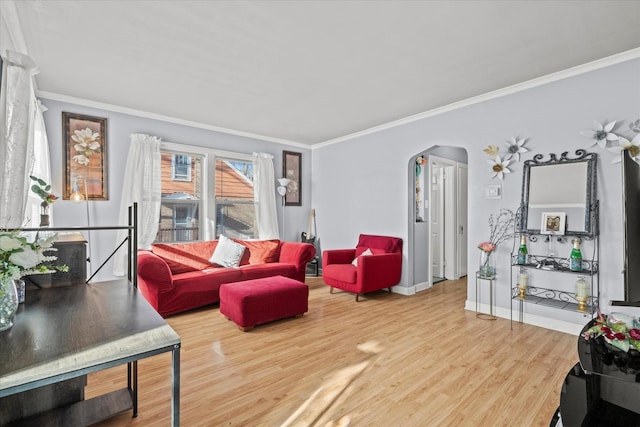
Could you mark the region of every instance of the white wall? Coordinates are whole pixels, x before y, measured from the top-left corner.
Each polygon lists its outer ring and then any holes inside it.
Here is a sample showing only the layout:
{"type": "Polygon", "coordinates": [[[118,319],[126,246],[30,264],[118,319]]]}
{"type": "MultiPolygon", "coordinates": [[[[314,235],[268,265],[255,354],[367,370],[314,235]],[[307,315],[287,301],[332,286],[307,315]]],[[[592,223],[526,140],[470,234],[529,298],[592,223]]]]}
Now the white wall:
{"type": "MultiPolygon", "coordinates": [[[[338,143],[316,148],[313,153],[313,203],[317,211],[318,233],[323,243],[323,249],[353,247],[360,233],[395,235],[408,241],[408,210],[412,205],[406,190],[408,161],[417,154],[434,145],[463,147],[468,151],[469,173],[469,229],[468,272],[477,271],[478,253],[477,244],[489,238],[488,217],[502,207],[516,210],[520,202],[523,160],[532,158],[534,154],[560,153],[586,147],[588,140],[578,132],[592,128],[593,121],[619,120],[616,130],[625,130],[629,121],[640,118],[640,59],[635,59],[515,93],[338,143]],[[528,141],[525,146],[529,149],[503,181],[492,179],[487,155],[481,150],[491,144],[506,148],[505,141],[513,136],[526,137],[528,141]],[[484,200],[484,187],[497,183],[503,184],[502,200],[484,200]]],[[[601,208],[600,214],[601,304],[605,312],[609,300],[623,298],[622,269],[623,254],[622,243],[621,169],[619,164],[612,165],[613,154],[595,147],[588,150],[598,152],[598,196],[601,208]]],[[[553,319],[547,326],[574,331],[586,322],[581,315],[543,307],[527,307],[527,321],[535,323],[543,319],[553,319]]],[[[498,247],[497,305],[499,314],[508,317],[510,304],[509,263],[510,243],[498,247]]],[[[405,252],[401,286],[407,287],[407,256],[405,252]]],[[[470,279],[468,285],[469,300],[474,301],[475,283],[470,279]]]]}
{"type": "MultiPolygon", "coordinates": [[[[160,137],[163,141],[197,146],[239,153],[265,152],[273,155],[274,166],[276,178],[282,177],[282,150],[302,152],[302,207],[291,206],[286,208],[286,240],[299,241],[301,231],[306,229],[311,197],[311,153],[309,149],[284,145],[187,126],[63,102],[46,99],[41,100],[48,109],[44,114],[46,127],[50,148],[52,184],[54,193],[61,196],[63,185],[63,138],[62,111],[107,118],[108,191],[109,201],[93,201],[89,203],[91,226],[110,226],[117,225],[124,172],[130,143],[129,135],[133,133],[145,133],[160,137]]],[[[52,207],[53,222],[56,227],[87,226],[85,205],[80,205],[60,199],[52,207]]],[[[115,245],[115,232],[95,231],[91,233],[92,243],[92,255],[94,270],[108,257],[115,245]]],[[[112,267],[107,265],[103,274],[96,276],[96,280],[107,280],[111,278],[112,267]]],[[[278,205],[277,214],[282,225],[282,208],[278,205]]]]}

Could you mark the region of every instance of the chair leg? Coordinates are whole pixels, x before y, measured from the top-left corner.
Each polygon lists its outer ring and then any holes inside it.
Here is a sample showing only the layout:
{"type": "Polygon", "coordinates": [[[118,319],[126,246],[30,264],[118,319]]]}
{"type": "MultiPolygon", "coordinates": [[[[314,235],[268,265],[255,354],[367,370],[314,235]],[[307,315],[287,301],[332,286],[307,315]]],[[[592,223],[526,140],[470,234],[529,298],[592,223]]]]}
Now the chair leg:
{"type": "Polygon", "coordinates": [[[388,289],[388,293],[392,293],[392,289],[390,286],[388,289]]]}
{"type": "Polygon", "coordinates": [[[330,294],[334,294],[333,293],[334,288],[332,287],[330,287],[330,294]]]}
{"type": "Polygon", "coordinates": [[[356,292],[355,297],[356,302],[359,302],[359,293],[357,293],[356,292]]]}

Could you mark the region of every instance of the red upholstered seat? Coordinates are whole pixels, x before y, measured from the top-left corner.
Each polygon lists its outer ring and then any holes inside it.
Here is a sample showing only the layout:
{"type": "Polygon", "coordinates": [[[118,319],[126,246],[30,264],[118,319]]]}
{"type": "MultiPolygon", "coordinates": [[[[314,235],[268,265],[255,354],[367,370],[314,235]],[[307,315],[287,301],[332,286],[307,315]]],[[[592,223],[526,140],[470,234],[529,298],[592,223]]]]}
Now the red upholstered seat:
{"type": "Polygon", "coordinates": [[[355,293],[357,302],[360,294],[387,288],[391,291],[391,287],[399,283],[401,277],[402,263],[402,239],[395,237],[369,235],[361,234],[356,248],[350,249],[324,250],[323,254],[322,269],[324,282],[331,287],[331,293],[336,288],[355,293]],[[368,248],[372,255],[362,255],[368,248]],[[357,257],[357,265],[352,264],[357,257]]]}
{"type": "Polygon", "coordinates": [[[219,291],[220,295],[220,311],[224,316],[233,321],[244,331],[250,330],[256,325],[290,317],[299,316],[308,311],[308,301],[309,289],[307,285],[298,281],[282,276],[269,277],[239,282],[222,284],[219,291]]]}

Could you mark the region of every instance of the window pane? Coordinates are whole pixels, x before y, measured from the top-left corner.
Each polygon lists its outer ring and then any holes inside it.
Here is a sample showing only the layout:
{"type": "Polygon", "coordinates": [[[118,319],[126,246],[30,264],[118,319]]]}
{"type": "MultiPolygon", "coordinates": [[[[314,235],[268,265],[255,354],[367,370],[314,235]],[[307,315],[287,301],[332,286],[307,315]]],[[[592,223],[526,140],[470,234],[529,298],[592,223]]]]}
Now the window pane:
{"type": "Polygon", "coordinates": [[[200,157],[183,154],[171,153],[162,153],[162,170],[161,174],[162,184],[162,192],[160,222],[156,242],[174,242],[198,240],[202,239],[200,217],[202,198],[202,162],[200,157]],[[178,180],[175,171],[181,171],[188,179],[178,180]]]}
{"type": "Polygon", "coordinates": [[[253,166],[252,162],[229,159],[216,159],[215,185],[216,219],[216,227],[215,234],[216,238],[223,234],[228,237],[248,239],[257,237],[255,222],[255,214],[253,184],[253,166]]]}
{"type": "Polygon", "coordinates": [[[192,169],[191,156],[178,154],[174,154],[172,159],[173,163],[173,179],[180,181],[191,181],[191,171],[192,169]]]}

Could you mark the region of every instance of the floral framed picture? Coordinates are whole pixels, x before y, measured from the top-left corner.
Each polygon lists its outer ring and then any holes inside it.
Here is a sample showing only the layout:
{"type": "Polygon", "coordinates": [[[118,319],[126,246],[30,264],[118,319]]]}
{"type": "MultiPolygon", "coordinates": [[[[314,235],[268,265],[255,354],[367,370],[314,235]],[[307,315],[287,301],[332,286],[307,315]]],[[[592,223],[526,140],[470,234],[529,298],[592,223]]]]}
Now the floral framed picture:
{"type": "Polygon", "coordinates": [[[541,234],[565,235],[566,216],[566,212],[542,212],[541,230],[541,234]]]}
{"type": "Polygon", "coordinates": [[[64,167],[63,200],[75,200],[86,198],[88,200],[108,200],[107,132],[107,119],[66,112],[62,112],[63,130],[64,167]]]}
{"type": "Polygon", "coordinates": [[[291,180],[287,186],[287,191],[285,195],[285,206],[301,206],[301,155],[303,154],[289,151],[283,151],[283,172],[282,176],[291,180]]]}

